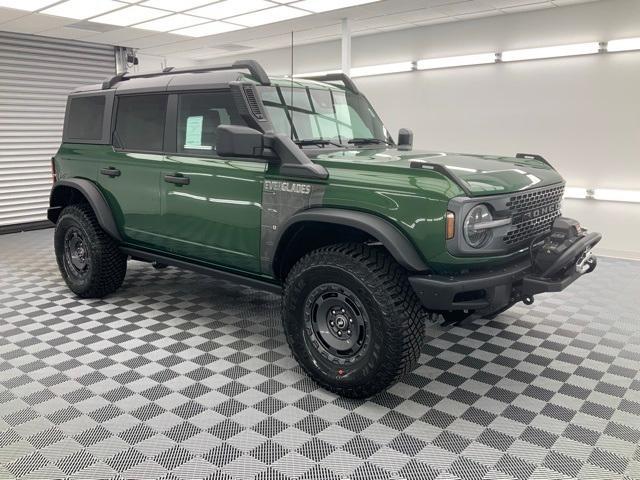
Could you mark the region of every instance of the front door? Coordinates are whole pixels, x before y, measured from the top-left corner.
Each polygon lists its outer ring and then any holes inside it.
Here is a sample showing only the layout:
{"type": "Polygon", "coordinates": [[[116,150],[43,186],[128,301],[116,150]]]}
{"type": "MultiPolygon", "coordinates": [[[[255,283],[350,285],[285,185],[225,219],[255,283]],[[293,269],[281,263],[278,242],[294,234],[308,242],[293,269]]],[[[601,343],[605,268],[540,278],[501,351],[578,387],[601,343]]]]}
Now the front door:
{"type": "Polygon", "coordinates": [[[113,151],[100,158],[98,169],[98,182],[114,214],[124,240],[128,243],[155,248],[158,244],[161,199],[160,194],[160,174],[164,164],[163,149],[163,141],[167,99],[166,94],[146,94],[144,95],[122,95],[117,97],[113,143],[113,151]]]}
{"type": "Polygon", "coordinates": [[[221,124],[243,124],[229,91],[227,91],[196,93],[181,93],[170,103],[176,105],[177,116],[175,153],[167,153],[165,164],[161,175],[161,214],[163,233],[167,250],[178,255],[230,268],[258,273],[260,269],[260,247],[262,186],[267,163],[253,159],[224,159],[216,156],[216,129],[221,124]]]}

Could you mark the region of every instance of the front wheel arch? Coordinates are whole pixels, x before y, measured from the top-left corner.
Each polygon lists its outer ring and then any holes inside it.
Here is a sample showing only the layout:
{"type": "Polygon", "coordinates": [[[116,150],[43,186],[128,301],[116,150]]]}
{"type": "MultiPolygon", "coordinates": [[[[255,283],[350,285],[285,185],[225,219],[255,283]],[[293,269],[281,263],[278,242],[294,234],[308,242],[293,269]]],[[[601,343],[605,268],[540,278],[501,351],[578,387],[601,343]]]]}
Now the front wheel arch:
{"type": "Polygon", "coordinates": [[[310,251],[323,246],[344,242],[378,242],[384,247],[400,266],[411,272],[423,272],[428,270],[428,266],[424,261],[411,241],[396,227],[388,221],[374,214],[351,210],[332,208],[313,208],[296,213],[280,228],[280,232],[275,241],[276,249],[272,261],[272,270],[275,276],[283,280],[290,269],[297,260],[310,251]],[[303,232],[311,226],[321,226],[320,238],[311,235],[315,240],[304,248],[296,247],[296,243],[301,242],[306,238],[303,232]],[[334,233],[345,236],[336,238],[334,233]],[[290,256],[293,252],[297,252],[292,259],[290,256]]]}

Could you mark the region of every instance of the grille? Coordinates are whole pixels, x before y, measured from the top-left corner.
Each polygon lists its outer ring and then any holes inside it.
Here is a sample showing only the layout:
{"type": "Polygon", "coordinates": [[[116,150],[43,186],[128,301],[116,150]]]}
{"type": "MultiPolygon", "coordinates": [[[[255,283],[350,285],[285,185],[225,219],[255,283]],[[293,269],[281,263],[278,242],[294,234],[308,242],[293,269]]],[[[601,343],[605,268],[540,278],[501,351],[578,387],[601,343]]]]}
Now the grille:
{"type": "Polygon", "coordinates": [[[564,186],[558,186],[544,189],[540,189],[529,192],[513,195],[506,204],[512,215],[512,228],[503,238],[505,245],[513,245],[530,240],[537,236],[550,231],[554,220],[560,216],[560,209],[561,201],[564,191],[564,186]]]}

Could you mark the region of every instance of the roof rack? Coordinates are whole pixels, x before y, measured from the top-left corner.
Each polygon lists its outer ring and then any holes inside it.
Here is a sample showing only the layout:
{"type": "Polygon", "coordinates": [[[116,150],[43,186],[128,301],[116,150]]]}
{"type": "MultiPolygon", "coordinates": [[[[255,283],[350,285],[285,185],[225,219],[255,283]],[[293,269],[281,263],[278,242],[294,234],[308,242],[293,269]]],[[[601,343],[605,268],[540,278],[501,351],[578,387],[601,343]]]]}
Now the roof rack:
{"type": "Polygon", "coordinates": [[[309,80],[319,81],[322,82],[341,81],[347,89],[351,90],[355,93],[359,93],[359,91],[352,79],[344,73],[332,73],[328,74],[311,76],[297,76],[297,78],[301,78],[309,80]]]}
{"type": "Polygon", "coordinates": [[[241,60],[228,64],[224,64],[206,67],[192,68],[182,68],[166,67],[161,72],[134,74],[130,74],[126,73],[118,74],[103,81],[102,86],[103,90],[112,88],[118,82],[135,78],[149,78],[169,74],[195,73],[239,69],[246,69],[263,85],[270,85],[270,81],[266,72],[260,64],[253,60],[241,60]]]}

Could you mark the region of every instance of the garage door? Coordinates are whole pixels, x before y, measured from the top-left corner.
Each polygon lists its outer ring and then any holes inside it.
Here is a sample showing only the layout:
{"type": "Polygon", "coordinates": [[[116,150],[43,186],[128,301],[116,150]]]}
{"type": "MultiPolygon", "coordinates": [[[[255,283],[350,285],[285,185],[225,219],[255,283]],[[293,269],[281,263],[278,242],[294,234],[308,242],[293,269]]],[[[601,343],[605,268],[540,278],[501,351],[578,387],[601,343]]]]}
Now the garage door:
{"type": "Polygon", "coordinates": [[[51,182],[50,159],[60,145],[67,94],[77,86],[100,82],[115,72],[114,47],[36,36],[0,32],[0,231],[45,221],[51,182]]]}

